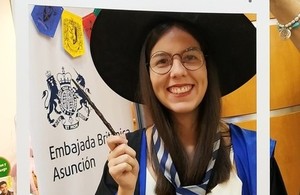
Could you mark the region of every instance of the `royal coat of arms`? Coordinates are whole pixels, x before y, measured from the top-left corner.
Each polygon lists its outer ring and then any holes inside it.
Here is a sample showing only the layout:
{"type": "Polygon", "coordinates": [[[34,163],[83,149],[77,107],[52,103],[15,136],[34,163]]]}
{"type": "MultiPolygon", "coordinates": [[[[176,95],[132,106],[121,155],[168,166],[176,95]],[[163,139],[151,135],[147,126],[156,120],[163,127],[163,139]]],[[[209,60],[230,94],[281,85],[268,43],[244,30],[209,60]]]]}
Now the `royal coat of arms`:
{"type": "MultiPolygon", "coordinates": [[[[55,79],[54,75],[52,75],[50,71],[46,72],[48,90],[44,90],[43,92],[44,106],[47,111],[47,118],[49,122],[53,127],[57,127],[59,124],[63,124],[64,129],[69,130],[76,129],[79,125],[80,119],[86,121],[88,120],[91,108],[87,100],[85,95],[77,87],[72,85],[72,76],[69,72],[65,72],[64,68],[62,66],[62,72],[57,74],[55,79]]],[[[85,92],[90,93],[88,88],[85,87],[85,80],[83,76],[79,74],[75,71],[77,75],[76,80],[77,83],[85,92]]]]}

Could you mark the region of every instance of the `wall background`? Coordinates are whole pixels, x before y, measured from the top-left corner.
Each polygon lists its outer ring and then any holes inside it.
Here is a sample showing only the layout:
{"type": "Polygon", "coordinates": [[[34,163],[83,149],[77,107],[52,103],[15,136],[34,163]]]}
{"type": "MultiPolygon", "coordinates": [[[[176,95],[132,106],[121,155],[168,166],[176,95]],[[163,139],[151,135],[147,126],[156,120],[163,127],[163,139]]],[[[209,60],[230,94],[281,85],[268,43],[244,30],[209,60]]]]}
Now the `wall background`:
{"type": "Polygon", "coordinates": [[[0,46],[0,74],[1,72],[0,81],[1,86],[0,99],[0,157],[3,157],[10,162],[12,167],[16,160],[16,140],[15,127],[16,101],[16,65],[15,36],[13,20],[9,0],[0,0],[0,25],[1,23],[0,32],[1,43],[0,46]]]}

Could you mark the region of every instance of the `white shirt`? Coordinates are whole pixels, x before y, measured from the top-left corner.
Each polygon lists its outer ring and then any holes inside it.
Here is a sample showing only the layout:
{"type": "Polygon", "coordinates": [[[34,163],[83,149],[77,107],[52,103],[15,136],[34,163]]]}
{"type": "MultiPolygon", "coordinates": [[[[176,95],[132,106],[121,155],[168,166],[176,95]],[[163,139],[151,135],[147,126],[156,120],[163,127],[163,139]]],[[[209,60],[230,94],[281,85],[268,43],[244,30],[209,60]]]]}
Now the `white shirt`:
{"type": "MultiPolygon", "coordinates": [[[[225,182],[221,183],[217,185],[212,189],[210,193],[206,194],[209,195],[241,195],[242,193],[242,183],[236,172],[236,170],[234,164],[233,155],[233,151],[231,148],[230,157],[231,161],[233,166],[230,173],[230,179],[225,182]]],[[[152,176],[147,167],[146,174],[146,195],[153,195],[156,193],[154,193],[156,182],[152,176]]]]}

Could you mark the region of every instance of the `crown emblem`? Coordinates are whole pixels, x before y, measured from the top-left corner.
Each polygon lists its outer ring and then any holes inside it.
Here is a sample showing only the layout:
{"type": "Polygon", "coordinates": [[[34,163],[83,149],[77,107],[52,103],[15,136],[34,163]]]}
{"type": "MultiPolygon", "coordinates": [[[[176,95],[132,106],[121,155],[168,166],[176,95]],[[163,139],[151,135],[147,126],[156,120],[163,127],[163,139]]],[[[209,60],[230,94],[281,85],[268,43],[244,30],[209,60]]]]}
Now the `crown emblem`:
{"type": "Polygon", "coordinates": [[[51,77],[52,75],[50,71],[47,71],[45,75],[46,75],[47,79],[51,77]]]}
{"type": "Polygon", "coordinates": [[[72,77],[70,73],[65,73],[64,67],[62,67],[62,73],[58,73],[57,75],[57,79],[61,86],[66,85],[71,85],[71,83],[72,77]]]}

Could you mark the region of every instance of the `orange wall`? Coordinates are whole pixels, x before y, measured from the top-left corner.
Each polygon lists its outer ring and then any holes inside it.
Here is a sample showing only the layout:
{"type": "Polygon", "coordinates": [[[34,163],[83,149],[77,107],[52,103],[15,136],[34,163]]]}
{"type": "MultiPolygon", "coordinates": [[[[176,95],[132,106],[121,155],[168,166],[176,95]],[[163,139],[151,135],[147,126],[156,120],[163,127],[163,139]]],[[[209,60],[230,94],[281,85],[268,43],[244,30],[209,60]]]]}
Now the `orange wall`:
{"type": "MultiPolygon", "coordinates": [[[[271,65],[270,70],[270,102],[271,112],[278,109],[289,108],[290,111],[300,105],[300,54],[290,40],[285,41],[280,39],[277,28],[278,27],[270,25],[270,61],[271,65]]],[[[300,111],[295,111],[276,116],[270,118],[270,125],[271,137],[277,141],[275,156],[279,165],[288,193],[292,195],[298,195],[300,192],[300,181],[298,178],[300,174],[300,157],[299,153],[300,149],[300,127],[299,123],[300,119],[300,111]]],[[[256,113],[256,77],[253,77],[250,81],[232,93],[222,98],[223,107],[222,112],[222,117],[230,117],[256,113]]],[[[244,121],[237,124],[245,128],[252,129],[256,129],[256,121],[244,121]]]]}

